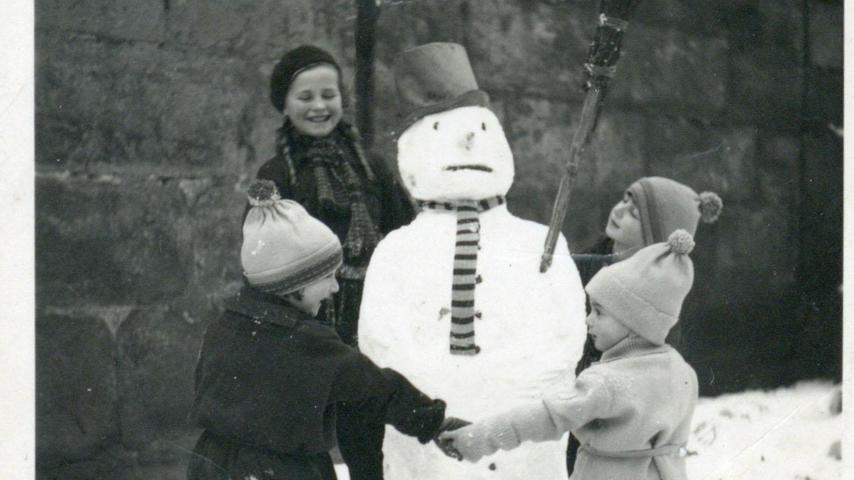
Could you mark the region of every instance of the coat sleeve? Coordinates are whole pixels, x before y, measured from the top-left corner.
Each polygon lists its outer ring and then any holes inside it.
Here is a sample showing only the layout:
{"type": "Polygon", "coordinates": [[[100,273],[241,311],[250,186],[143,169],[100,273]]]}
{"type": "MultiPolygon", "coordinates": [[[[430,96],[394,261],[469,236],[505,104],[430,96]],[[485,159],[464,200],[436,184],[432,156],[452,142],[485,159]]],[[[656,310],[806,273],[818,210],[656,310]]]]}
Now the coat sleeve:
{"type": "Polygon", "coordinates": [[[455,432],[467,443],[472,444],[467,448],[484,455],[489,455],[500,449],[508,450],[518,447],[524,440],[537,442],[559,439],[565,432],[577,429],[593,420],[600,418],[607,418],[613,415],[613,396],[607,382],[603,376],[586,372],[575,381],[574,389],[548,397],[538,402],[518,407],[459,430],[455,432]]]}
{"type": "Polygon", "coordinates": [[[429,441],[437,432],[444,417],[445,404],[440,400],[432,400],[420,392],[398,373],[389,369],[380,370],[384,377],[392,386],[387,397],[381,394],[375,395],[362,400],[342,402],[339,406],[337,431],[339,448],[343,458],[348,466],[351,480],[378,480],[383,478],[382,447],[386,423],[390,424],[403,433],[417,438],[422,443],[429,441]]]}
{"type": "Polygon", "coordinates": [[[361,402],[360,410],[364,412],[367,418],[360,421],[390,424],[405,435],[417,437],[420,442],[425,443],[433,437],[444,419],[445,403],[441,400],[431,398],[420,391],[398,372],[388,368],[380,369],[367,357],[342,343],[340,347],[348,350],[339,367],[332,388],[331,402],[361,402]]]}

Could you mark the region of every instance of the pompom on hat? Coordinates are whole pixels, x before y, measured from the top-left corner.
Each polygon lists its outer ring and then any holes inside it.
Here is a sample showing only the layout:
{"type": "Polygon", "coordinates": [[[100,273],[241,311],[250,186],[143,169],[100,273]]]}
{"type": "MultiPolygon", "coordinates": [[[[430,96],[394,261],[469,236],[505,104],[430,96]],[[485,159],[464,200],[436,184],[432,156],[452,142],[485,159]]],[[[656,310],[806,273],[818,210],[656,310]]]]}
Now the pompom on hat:
{"type": "Polygon", "coordinates": [[[253,287],[266,292],[284,294],[296,291],[334,272],[342,263],[342,248],[337,237],[326,225],[309,215],[301,205],[291,200],[282,200],[273,182],[269,180],[256,180],[248,189],[249,202],[252,206],[247,215],[243,227],[243,243],[241,251],[241,261],[244,277],[253,287]]]}
{"type": "Polygon", "coordinates": [[[665,241],[672,232],[678,229],[685,229],[691,236],[695,235],[698,224],[701,220],[705,223],[716,222],[724,206],[721,198],[713,192],[703,192],[698,194],[688,186],[664,177],[644,177],[633,183],[627,190],[638,209],[640,218],[644,243],[646,245],[665,241]]]}
{"type": "Polygon", "coordinates": [[[285,101],[290,86],[296,76],[304,70],[322,64],[327,64],[335,68],[338,72],[340,81],[341,68],[330,53],[320,48],[310,45],[302,45],[287,52],[275,66],[271,75],[270,86],[270,98],[273,105],[280,112],[284,111],[285,101]]]}
{"type": "Polygon", "coordinates": [[[692,286],[694,273],[692,261],[688,254],[695,248],[693,238],[686,230],[673,231],[666,242],[658,243],[645,247],[626,260],[604,268],[593,277],[586,287],[587,294],[616,319],[636,334],[657,345],[663,345],[670,329],[677,323],[682,304],[692,286]]]}

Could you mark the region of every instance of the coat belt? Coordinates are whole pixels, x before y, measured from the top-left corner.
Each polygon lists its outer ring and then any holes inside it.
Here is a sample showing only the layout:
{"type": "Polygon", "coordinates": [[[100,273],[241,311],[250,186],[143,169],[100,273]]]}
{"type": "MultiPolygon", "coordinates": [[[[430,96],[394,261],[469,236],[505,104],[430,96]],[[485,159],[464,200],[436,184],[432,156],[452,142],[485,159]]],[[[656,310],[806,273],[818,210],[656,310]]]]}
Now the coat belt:
{"type": "Polygon", "coordinates": [[[613,451],[601,450],[584,443],[580,448],[591,455],[609,458],[636,458],[653,457],[673,455],[677,455],[681,457],[687,456],[687,451],[685,444],[679,445],[670,444],[648,449],[633,450],[613,451]]]}

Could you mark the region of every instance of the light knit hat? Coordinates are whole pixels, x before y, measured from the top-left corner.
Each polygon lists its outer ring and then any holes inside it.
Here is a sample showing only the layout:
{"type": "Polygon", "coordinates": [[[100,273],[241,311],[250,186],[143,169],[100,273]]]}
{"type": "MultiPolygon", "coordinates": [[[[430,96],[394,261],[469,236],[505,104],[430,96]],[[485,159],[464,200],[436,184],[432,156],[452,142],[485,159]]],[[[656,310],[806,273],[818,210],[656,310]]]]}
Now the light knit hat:
{"type": "Polygon", "coordinates": [[[686,230],[676,230],[669,237],[667,242],[650,245],[640,250],[628,259],[601,269],[588,283],[586,290],[590,298],[598,303],[617,320],[640,336],[657,345],[663,345],[670,328],[677,323],[682,304],[692,286],[694,273],[692,260],[688,255],[694,247],[693,237],[686,230]]]}
{"type": "Polygon", "coordinates": [[[703,192],[698,194],[688,186],[664,177],[644,177],[630,185],[627,190],[638,209],[641,222],[644,246],[665,241],[674,230],[684,229],[694,237],[699,221],[710,223],[717,220],[723,207],[722,201],[718,195],[712,192],[703,192]]]}
{"type": "Polygon", "coordinates": [[[256,180],[250,187],[248,193],[249,201],[252,206],[244,220],[241,259],[244,276],[251,285],[263,291],[284,294],[296,291],[334,272],[342,264],[342,247],[337,237],[326,225],[309,215],[301,205],[294,201],[281,199],[273,182],[268,180],[256,180]]]}

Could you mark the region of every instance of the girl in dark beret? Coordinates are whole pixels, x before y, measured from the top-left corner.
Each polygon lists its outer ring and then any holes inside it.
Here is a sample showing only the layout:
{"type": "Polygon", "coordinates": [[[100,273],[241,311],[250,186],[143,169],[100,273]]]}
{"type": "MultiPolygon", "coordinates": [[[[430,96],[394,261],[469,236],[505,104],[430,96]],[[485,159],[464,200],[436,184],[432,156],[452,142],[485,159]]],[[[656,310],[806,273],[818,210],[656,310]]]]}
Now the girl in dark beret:
{"type": "Polygon", "coordinates": [[[414,214],[411,204],[393,174],[385,166],[381,159],[370,159],[361,148],[358,131],[342,117],[346,102],[339,65],[331,54],[315,46],[304,45],[287,52],[277,64],[271,76],[270,95],[273,106],[283,114],[283,123],[277,134],[276,155],[258,169],[257,178],[273,180],[283,198],[297,201],[313,216],[328,226],[338,237],[344,248],[344,263],[338,274],[340,290],[323,308],[319,316],[320,320],[332,325],[345,343],[356,346],[357,323],[366,268],[375,247],[384,234],[410,221],[414,214]]]}

